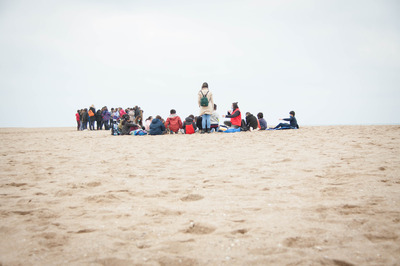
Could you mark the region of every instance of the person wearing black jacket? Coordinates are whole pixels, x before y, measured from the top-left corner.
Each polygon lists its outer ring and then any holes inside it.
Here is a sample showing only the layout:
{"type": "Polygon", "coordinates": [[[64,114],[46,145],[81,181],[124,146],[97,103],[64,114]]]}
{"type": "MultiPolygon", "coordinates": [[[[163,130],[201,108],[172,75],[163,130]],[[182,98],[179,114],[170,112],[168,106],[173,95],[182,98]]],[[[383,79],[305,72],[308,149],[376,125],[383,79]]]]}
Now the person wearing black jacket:
{"type": "Polygon", "coordinates": [[[285,123],[281,123],[277,125],[274,129],[281,128],[294,129],[299,128],[297,121],[297,119],[295,117],[295,113],[294,111],[290,111],[290,116],[289,118],[279,119],[280,120],[288,121],[291,124],[285,123]]]}
{"type": "Polygon", "coordinates": [[[87,108],[86,107],[83,111],[81,118],[83,126],[82,125],[83,130],[87,129],[87,125],[89,121],[89,117],[87,108]]]}
{"type": "Polygon", "coordinates": [[[102,113],[100,109],[95,113],[95,115],[97,130],[102,130],[102,113]]]}
{"type": "Polygon", "coordinates": [[[196,132],[196,123],[193,121],[194,117],[193,115],[189,115],[191,116],[187,117],[183,123],[182,127],[184,131],[185,134],[192,134],[196,132]],[[189,130],[189,128],[191,125],[192,127],[189,130]],[[193,131],[193,132],[190,131],[194,130],[193,131]]]}
{"type": "Polygon", "coordinates": [[[199,131],[203,130],[202,125],[202,116],[197,116],[195,120],[196,120],[196,126],[199,130],[199,131]]]}
{"type": "Polygon", "coordinates": [[[249,112],[247,112],[246,115],[246,126],[247,130],[251,130],[250,131],[258,129],[258,121],[256,117],[252,114],[249,112]]]}
{"type": "Polygon", "coordinates": [[[129,135],[130,133],[130,128],[133,127],[138,127],[135,123],[131,122],[130,119],[128,115],[124,115],[123,120],[121,123],[122,123],[122,126],[121,135],[129,135]]]}

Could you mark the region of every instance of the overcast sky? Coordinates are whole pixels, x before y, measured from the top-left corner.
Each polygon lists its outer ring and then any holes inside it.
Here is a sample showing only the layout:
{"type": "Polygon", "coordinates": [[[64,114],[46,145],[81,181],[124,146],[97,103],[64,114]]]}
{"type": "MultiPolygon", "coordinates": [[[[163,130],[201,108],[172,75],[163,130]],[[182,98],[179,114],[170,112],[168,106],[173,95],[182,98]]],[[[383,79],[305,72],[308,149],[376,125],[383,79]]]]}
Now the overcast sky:
{"type": "Polygon", "coordinates": [[[0,85],[1,111],[0,127],[37,127],[74,126],[76,109],[90,106],[127,107],[138,105],[145,110],[144,116],[161,114],[165,118],[173,107],[183,119],[190,114],[198,115],[197,94],[203,82],[208,82],[221,114],[225,113],[235,100],[243,112],[249,111],[255,114],[262,111],[271,126],[277,123],[279,118],[288,116],[288,111],[295,110],[300,125],[373,124],[400,124],[400,1],[348,1],[301,1],[149,1],[108,1],[70,0],[66,1],[0,0],[0,85]]]}

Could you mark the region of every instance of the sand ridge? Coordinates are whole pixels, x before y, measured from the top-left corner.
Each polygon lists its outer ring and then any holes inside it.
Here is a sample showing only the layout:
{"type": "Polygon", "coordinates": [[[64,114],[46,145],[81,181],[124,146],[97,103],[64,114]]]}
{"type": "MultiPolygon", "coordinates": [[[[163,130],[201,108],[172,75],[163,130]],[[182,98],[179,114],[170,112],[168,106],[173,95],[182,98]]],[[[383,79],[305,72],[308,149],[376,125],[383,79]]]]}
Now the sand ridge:
{"type": "Polygon", "coordinates": [[[399,265],[400,259],[400,126],[334,126],[330,127],[306,127],[296,130],[227,134],[148,136],[111,136],[108,131],[76,132],[72,128],[50,129],[0,129],[1,142],[0,207],[0,264],[7,265],[83,265],[281,265],[399,265]]]}

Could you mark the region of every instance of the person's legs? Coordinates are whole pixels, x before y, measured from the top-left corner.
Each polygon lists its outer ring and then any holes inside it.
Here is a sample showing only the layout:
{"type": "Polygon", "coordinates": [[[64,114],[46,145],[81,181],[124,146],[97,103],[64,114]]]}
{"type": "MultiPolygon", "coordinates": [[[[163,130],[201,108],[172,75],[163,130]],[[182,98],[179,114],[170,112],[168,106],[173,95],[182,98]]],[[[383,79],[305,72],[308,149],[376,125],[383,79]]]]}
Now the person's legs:
{"type": "Polygon", "coordinates": [[[210,130],[211,125],[210,120],[211,115],[207,114],[203,114],[205,115],[202,115],[202,128],[204,132],[209,132],[210,130]]]}
{"type": "Polygon", "coordinates": [[[281,123],[277,125],[274,129],[285,127],[290,127],[290,125],[286,123],[281,123]]]}
{"type": "Polygon", "coordinates": [[[206,116],[208,115],[205,114],[203,115],[202,116],[202,129],[205,130],[206,130],[206,116]]]}
{"type": "Polygon", "coordinates": [[[231,125],[233,124],[229,121],[224,121],[224,124],[229,127],[233,126],[231,125]]]}
{"type": "Polygon", "coordinates": [[[211,115],[206,115],[206,127],[208,131],[211,129],[211,120],[210,122],[211,115]]]}
{"type": "Polygon", "coordinates": [[[80,129],[80,121],[77,121],[77,131],[81,130],[80,129]]]}

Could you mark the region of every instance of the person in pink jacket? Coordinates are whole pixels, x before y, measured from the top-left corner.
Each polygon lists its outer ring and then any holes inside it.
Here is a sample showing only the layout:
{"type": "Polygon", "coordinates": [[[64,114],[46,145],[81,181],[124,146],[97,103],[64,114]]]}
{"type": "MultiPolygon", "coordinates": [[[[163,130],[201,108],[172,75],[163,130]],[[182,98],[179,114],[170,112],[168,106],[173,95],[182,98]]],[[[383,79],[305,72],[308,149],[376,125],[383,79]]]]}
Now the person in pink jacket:
{"type": "Polygon", "coordinates": [[[150,116],[145,120],[145,130],[148,131],[150,130],[150,125],[153,119],[153,118],[154,117],[150,116]]]}

